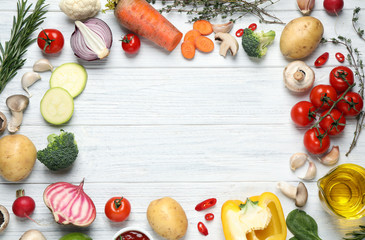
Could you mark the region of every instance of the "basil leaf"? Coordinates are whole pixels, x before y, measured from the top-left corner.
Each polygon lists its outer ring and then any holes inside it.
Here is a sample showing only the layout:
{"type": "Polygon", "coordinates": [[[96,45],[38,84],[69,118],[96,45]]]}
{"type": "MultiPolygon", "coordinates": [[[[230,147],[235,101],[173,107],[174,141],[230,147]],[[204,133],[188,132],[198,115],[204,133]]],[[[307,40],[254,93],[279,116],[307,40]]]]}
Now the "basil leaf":
{"type": "Polygon", "coordinates": [[[293,240],[297,239],[298,240],[321,240],[321,239],[318,235],[318,226],[315,220],[304,211],[297,209],[290,212],[287,217],[286,222],[288,229],[292,232],[295,237],[293,240]]]}

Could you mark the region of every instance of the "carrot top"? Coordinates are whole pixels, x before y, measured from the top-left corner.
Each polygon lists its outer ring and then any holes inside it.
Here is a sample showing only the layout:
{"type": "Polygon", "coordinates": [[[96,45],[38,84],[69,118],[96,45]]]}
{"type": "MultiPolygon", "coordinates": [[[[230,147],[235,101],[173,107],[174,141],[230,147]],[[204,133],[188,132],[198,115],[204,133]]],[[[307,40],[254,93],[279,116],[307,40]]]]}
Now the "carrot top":
{"type": "Polygon", "coordinates": [[[103,9],[102,12],[104,13],[108,10],[113,10],[115,9],[117,4],[118,4],[119,0],[107,0],[107,3],[105,5],[106,9],[103,9]]]}

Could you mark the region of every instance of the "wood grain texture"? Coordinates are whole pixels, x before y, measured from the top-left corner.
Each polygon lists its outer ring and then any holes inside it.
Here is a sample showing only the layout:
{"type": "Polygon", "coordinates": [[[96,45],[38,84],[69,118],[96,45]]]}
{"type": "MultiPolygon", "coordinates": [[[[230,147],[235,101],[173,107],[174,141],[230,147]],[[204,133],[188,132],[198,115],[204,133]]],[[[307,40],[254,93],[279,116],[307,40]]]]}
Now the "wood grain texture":
{"type": "MultiPolygon", "coordinates": [[[[290,61],[282,57],[279,48],[280,34],[284,26],[259,24],[258,30],[276,30],[277,38],[262,60],[250,59],[241,48],[237,56],[224,58],[218,55],[219,44],[211,54],[197,53],[194,60],[188,61],[182,57],[179,48],[169,54],[144,38],[139,53],[135,56],[128,56],[122,52],[119,40],[127,31],[118,25],[112,12],[97,15],[111,27],[114,40],[110,55],[104,61],[87,62],[77,59],[73,54],[68,40],[74,29],[74,25],[58,8],[58,1],[45,1],[50,4],[47,19],[41,28],[57,28],[62,30],[66,40],[64,50],[57,56],[47,56],[56,67],[67,62],[78,62],[86,67],[89,77],[85,91],[75,99],[75,111],[71,121],[61,126],[52,126],[44,121],[39,110],[40,100],[49,87],[50,73],[41,73],[42,79],[29,89],[33,94],[19,133],[29,136],[39,150],[45,147],[47,135],[64,130],[74,132],[81,153],[71,169],[54,173],[37,161],[32,174],[21,183],[10,183],[0,178],[0,203],[11,211],[16,189],[24,188],[27,194],[35,199],[37,206],[33,218],[40,222],[40,226],[28,220],[20,220],[11,213],[11,222],[7,230],[0,234],[0,239],[17,240],[25,230],[33,228],[41,230],[48,239],[58,239],[64,234],[75,231],[87,233],[95,240],[110,240],[115,232],[125,226],[140,226],[149,231],[158,240],[162,239],[155,234],[149,226],[145,215],[149,201],[166,196],[171,196],[180,202],[187,214],[189,221],[188,232],[184,240],[224,240],[219,213],[221,206],[227,199],[241,199],[267,191],[274,192],[280,199],[286,216],[295,207],[294,202],[283,196],[276,187],[277,181],[288,181],[296,185],[298,178],[289,170],[289,158],[293,153],[305,151],[302,140],[306,128],[297,128],[291,121],[289,114],[291,108],[297,101],[309,99],[307,94],[296,95],[289,92],[283,85],[282,71],[290,61]],[[47,185],[61,180],[77,184],[85,177],[85,190],[94,201],[97,208],[97,220],[87,229],[56,225],[42,199],[42,194],[47,185]],[[132,203],[132,213],[127,221],[119,224],[109,222],[104,215],[104,204],[111,196],[124,195],[132,203]],[[214,221],[207,224],[209,234],[206,238],[198,233],[196,224],[204,219],[204,213],[193,210],[197,203],[209,197],[216,197],[219,203],[212,210],[216,217],[214,221]]],[[[319,234],[325,240],[340,240],[344,233],[357,227],[364,220],[348,221],[333,218],[323,210],[319,201],[316,181],[331,169],[316,162],[319,172],[314,180],[306,183],[309,191],[309,200],[304,210],[316,219],[319,226],[319,234]]],[[[353,45],[363,51],[364,42],[357,37],[351,26],[352,9],[356,6],[365,7],[365,1],[354,0],[345,2],[345,8],[338,18],[327,15],[323,10],[322,1],[317,1],[313,16],[319,18],[324,24],[326,38],[343,34],[353,39],[353,45]]],[[[355,123],[352,118],[342,135],[332,138],[332,143],[340,146],[341,154],[340,163],[352,162],[364,166],[365,137],[361,136],[357,147],[349,157],[344,156],[352,138],[355,123]]],[[[31,69],[34,62],[44,56],[34,43],[29,49],[25,66],[0,95],[0,111],[11,117],[4,100],[9,96],[16,93],[25,94],[20,83],[21,76],[31,69]]],[[[335,52],[347,53],[342,47],[324,44],[305,60],[311,67],[316,58],[325,51],[330,51],[330,59],[323,68],[315,69],[317,83],[328,84],[328,74],[333,67],[339,64],[334,57],[335,52]]],[[[16,9],[16,2],[12,0],[2,0],[0,12],[0,41],[4,42],[10,35],[11,21],[16,9]]],[[[267,9],[286,22],[300,16],[294,1],[282,0],[267,9]]],[[[168,19],[184,33],[192,28],[185,15],[167,14],[168,19]]],[[[237,22],[231,33],[258,20],[254,16],[247,16],[237,22]]]]}

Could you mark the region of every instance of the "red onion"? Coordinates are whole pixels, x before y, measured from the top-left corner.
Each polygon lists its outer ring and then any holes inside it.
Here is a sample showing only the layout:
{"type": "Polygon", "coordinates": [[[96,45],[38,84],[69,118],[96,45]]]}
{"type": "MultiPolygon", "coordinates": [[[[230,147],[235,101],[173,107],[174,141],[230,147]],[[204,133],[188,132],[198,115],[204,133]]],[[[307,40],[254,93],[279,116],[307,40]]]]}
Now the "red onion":
{"type": "Polygon", "coordinates": [[[89,61],[97,60],[102,59],[108,56],[110,49],[112,45],[112,33],[109,27],[105,22],[100,19],[96,18],[92,18],[82,23],[83,22],[78,21],[75,22],[75,30],[71,37],[71,47],[75,55],[80,58],[89,61]]]}
{"type": "Polygon", "coordinates": [[[83,187],[84,181],[82,181],[79,186],[74,185],[66,182],[60,182],[49,185],[45,190],[43,196],[44,201],[46,205],[52,212],[54,216],[56,222],[60,224],[72,224],[76,226],[84,227],[88,226],[95,220],[96,214],[96,209],[94,204],[90,197],[84,192],[83,187]]]}

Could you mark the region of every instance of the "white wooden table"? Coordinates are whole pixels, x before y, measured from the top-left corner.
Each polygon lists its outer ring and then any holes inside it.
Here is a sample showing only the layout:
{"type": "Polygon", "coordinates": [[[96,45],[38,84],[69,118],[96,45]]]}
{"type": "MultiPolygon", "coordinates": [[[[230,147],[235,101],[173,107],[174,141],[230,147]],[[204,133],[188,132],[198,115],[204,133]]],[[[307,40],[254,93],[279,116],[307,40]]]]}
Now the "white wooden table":
{"type": "MultiPolygon", "coordinates": [[[[44,121],[39,111],[39,103],[49,84],[50,73],[42,73],[42,80],[31,87],[32,97],[19,133],[28,136],[39,149],[45,148],[48,134],[59,132],[61,128],[75,133],[80,153],[73,167],[66,171],[54,173],[37,161],[30,177],[19,183],[10,183],[0,178],[0,204],[6,206],[11,213],[11,221],[6,231],[0,234],[0,239],[12,240],[20,237],[24,231],[34,228],[42,231],[48,239],[57,239],[69,232],[78,231],[86,233],[96,240],[108,240],[121,228],[128,226],[139,226],[148,230],[156,239],[160,239],[149,226],[146,217],[146,210],[150,201],[169,195],[180,202],[188,215],[189,227],[184,240],[224,240],[219,213],[222,205],[227,199],[242,199],[268,191],[275,193],[281,200],[285,216],[296,207],[292,201],[281,194],[276,187],[277,181],[287,181],[295,183],[299,180],[289,169],[289,158],[293,153],[305,151],[302,140],[305,129],[296,127],[289,117],[290,108],[298,101],[308,99],[308,95],[294,95],[283,86],[282,71],[289,62],[280,54],[279,41],[283,25],[272,25],[258,24],[258,30],[276,30],[277,37],[264,58],[258,61],[249,58],[241,48],[236,57],[222,57],[218,54],[219,46],[210,54],[197,53],[192,61],[185,60],[180,53],[180,44],[174,52],[168,53],[143,38],[139,54],[129,57],[122,51],[119,40],[127,31],[119,26],[112,12],[96,16],[107,22],[112,29],[114,41],[109,57],[103,61],[87,62],[77,59],[70,48],[69,39],[75,25],[58,9],[58,1],[47,1],[49,4],[47,18],[41,28],[59,28],[65,36],[65,47],[58,56],[47,56],[56,67],[67,62],[78,62],[86,67],[89,77],[85,91],[75,99],[75,109],[73,117],[66,125],[52,126],[44,121]],[[85,177],[85,190],[93,200],[97,209],[97,218],[90,227],[83,229],[55,224],[49,210],[43,203],[42,194],[47,185],[59,181],[65,181],[77,184],[85,177]],[[128,220],[122,223],[112,223],[104,216],[104,205],[109,198],[117,195],[122,195],[131,201],[132,212],[128,220]],[[30,221],[17,218],[10,210],[15,197],[15,191],[23,187],[28,195],[33,197],[37,205],[32,217],[44,225],[39,226],[30,221]],[[196,224],[204,219],[204,213],[193,210],[197,203],[210,197],[216,197],[219,203],[211,210],[217,218],[206,224],[210,234],[206,237],[197,232],[196,224]]],[[[345,221],[331,217],[323,210],[318,198],[316,181],[331,169],[317,162],[318,174],[314,181],[306,182],[309,192],[309,201],[303,209],[317,220],[320,235],[325,240],[341,239],[344,233],[353,229],[365,220],[345,221]]],[[[316,3],[315,10],[311,15],[321,20],[325,27],[324,37],[329,38],[341,34],[351,38],[354,46],[365,54],[365,42],[357,36],[351,25],[352,11],[355,6],[365,7],[365,0],[346,0],[345,8],[338,18],[329,15],[324,11],[321,0],[316,3]]],[[[358,145],[348,158],[344,155],[352,139],[355,120],[350,120],[344,132],[339,136],[332,139],[332,143],[340,145],[341,155],[340,163],[352,162],[364,166],[365,136],[361,136],[358,145]]],[[[0,111],[10,116],[4,100],[12,94],[25,94],[20,85],[21,76],[31,69],[32,64],[43,56],[37,45],[33,44],[29,49],[25,65],[0,95],[0,111]]],[[[324,67],[316,70],[316,84],[327,83],[330,70],[339,64],[333,55],[337,52],[347,53],[344,48],[328,44],[320,46],[306,61],[312,68],[315,59],[326,50],[330,52],[330,58],[324,67]]],[[[9,38],[12,19],[16,8],[16,0],[1,0],[0,15],[0,39],[2,43],[9,38]]],[[[294,1],[282,0],[268,9],[285,22],[301,16],[294,1]]],[[[192,28],[186,15],[168,14],[168,19],[184,33],[192,28]]],[[[254,16],[247,16],[237,22],[231,33],[259,20],[254,16]]],[[[361,22],[365,22],[365,9],[361,13],[361,22]]]]}

